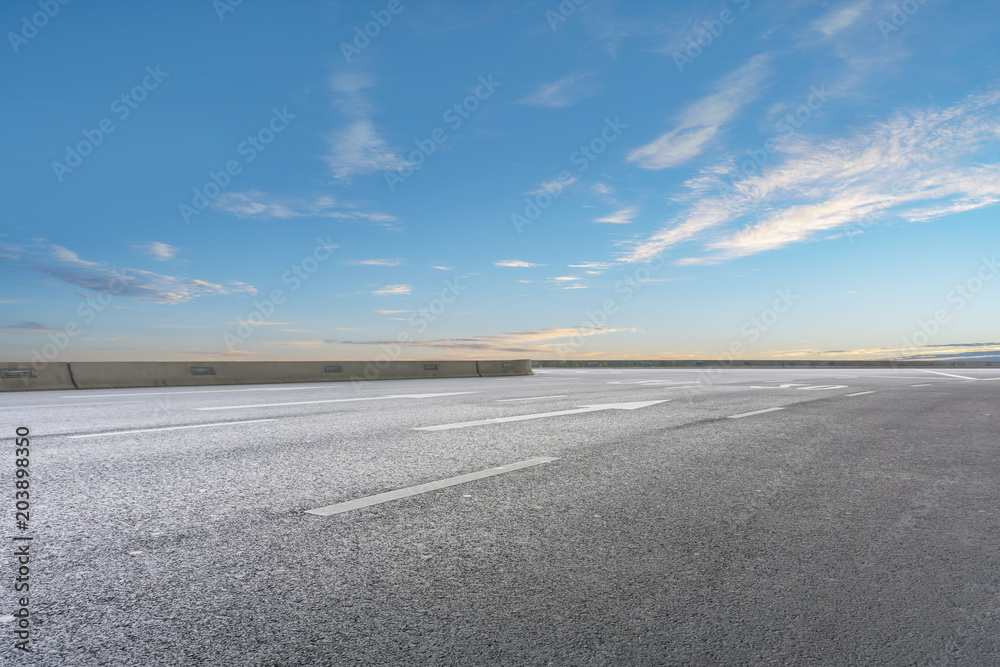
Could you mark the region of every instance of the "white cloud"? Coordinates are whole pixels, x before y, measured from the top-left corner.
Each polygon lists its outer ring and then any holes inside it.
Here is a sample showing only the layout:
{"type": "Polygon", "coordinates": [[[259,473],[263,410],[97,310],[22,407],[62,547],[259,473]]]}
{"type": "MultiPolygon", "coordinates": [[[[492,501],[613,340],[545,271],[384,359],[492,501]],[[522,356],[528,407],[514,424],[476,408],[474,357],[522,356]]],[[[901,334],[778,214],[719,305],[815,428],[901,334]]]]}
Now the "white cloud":
{"type": "MultiPolygon", "coordinates": [[[[585,326],[577,328],[569,327],[529,331],[510,332],[498,335],[476,336],[465,338],[457,338],[397,343],[404,347],[424,347],[474,353],[497,353],[524,352],[547,355],[555,355],[575,338],[620,333],[641,333],[636,329],[606,329],[585,326]]],[[[343,344],[381,346],[388,341],[370,340],[363,341],[336,341],[343,344]]],[[[577,350],[579,345],[571,345],[570,349],[577,350]]]]}
{"type": "Polygon", "coordinates": [[[581,74],[574,74],[562,78],[552,83],[540,85],[533,93],[515,102],[523,105],[553,108],[570,106],[581,99],[592,96],[598,92],[598,86],[586,80],[589,75],[581,74]]]}
{"type": "Polygon", "coordinates": [[[47,253],[32,254],[25,258],[30,268],[37,272],[93,292],[106,292],[113,295],[140,300],[174,304],[185,302],[206,295],[257,294],[256,287],[236,281],[219,284],[197,279],[166,275],[124,267],[113,267],[106,264],[81,259],[76,253],[62,246],[50,245],[47,253]]]}
{"type": "Polygon", "coordinates": [[[527,268],[544,266],[546,265],[531,263],[520,260],[502,260],[493,263],[497,267],[520,268],[527,268]]]}
{"type": "Polygon", "coordinates": [[[542,182],[535,188],[524,193],[528,195],[535,195],[545,193],[551,194],[560,193],[563,189],[575,184],[580,178],[574,175],[563,181],[556,178],[542,182]]]}
{"type": "Polygon", "coordinates": [[[575,281],[580,279],[576,276],[559,276],[557,277],[552,277],[548,279],[550,280],[559,282],[564,281],[575,281]]]}
{"type": "Polygon", "coordinates": [[[440,266],[433,266],[431,267],[438,270],[449,271],[453,270],[452,267],[440,266]]]}
{"type": "Polygon", "coordinates": [[[633,218],[638,214],[639,209],[635,208],[626,208],[606,216],[593,220],[597,223],[626,224],[631,223],[633,218]]]}
{"type": "Polygon", "coordinates": [[[369,119],[360,119],[353,122],[345,128],[331,134],[328,139],[330,152],[326,159],[336,179],[345,180],[355,175],[385,170],[397,171],[406,168],[409,163],[394,149],[390,148],[378,134],[373,121],[369,119]]]}
{"type": "Polygon", "coordinates": [[[759,54],[735,71],[724,77],[715,84],[713,93],[689,105],[679,116],[679,125],[650,143],[634,150],[628,155],[628,160],[643,168],[658,170],[678,166],[699,155],[725,124],[732,120],[743,107],[757,97],[765,79],[770,72],[767,54],[759,54]]]}
{"type": "Polygon", "coordinates": [[[334,197],[326,196],[298,197],[277,197],[254,190],[241,193],[224,193],[212,201],[212,208],[243,218],[272,218],[285,219],[297,217],[322,217],[349,220],[371,222],[384,226],[389,226],[398,220],[395,216],[379,212],[360,210],[356,204],[338,202],[334,197]]]}
{"type": "Polygon", "coordinates": [[[714,228],[729,224],[729,231],[716,231],[703,247],[707,254],[680,260],[682,264],[715,263],[826,236],[831,229],[851,230],[870,225],[889,214],[908,221],[920,222],[1000,203],[1000,166],[995,155],[1000,133],[1000,89],[985,94],[974,95],[947,109],[908,110],[894,115],[891,119],[858,129],[847,137],[810,145],[792,141],[781,142],[771,165],[755,175],[734,181],[728,193],[725,176],[716,168],[707,169],[688,183],[700,195],[686,212],[645,240],[633,242],[625,261],[645,261],[671,247],[699,236],[714,228]],[[706,184],[713,179],[724,190],[711,196],[706,184]]]}
{"type": "Polygon", "coordinates": [[[177,248],[165,243],[159,242],[152,242],[138,246],[139,249],[153,256],[158,261],[166,261],[174,258],[177,252],[177,248]]]}
{"type": "Polygon", "coordinates": [[[409,163],[395,149],[390,147],[381,137],[372,118],[374,109],[363,91],[374,86],[373,79],[367,75],[352,73],[340,73],[331,77],[330,86],[334,94],[336,107],[354,119],[344,127],[331,133],[327,138],[329,150],[326,160],[335,178],[348,181],[352,176],[383,170],[398,170],[407,167],[409,163]]]}
{"type": "Polygon", "coordinates": [[[351,261],[345,262],[345,264],[354,265],[385,266],[398,266],[402,265],[403,261],[399,259],[366,259],[368,260],[351,261]]]}
{"type": "Polygon", "coordinates": [[[388,285],[377,290],[372,291],[371,293],[377,295],[406,295],[410,294],[412,289],[410,285],[400,284],[395,285],[388,285]]]}
{"type": "Polygon", "coordinates": [[[616,264],[612,262],[584,262],[584,263],[572,265],[567,265],[571,268],[579,268],[603,271],[609,269],[616,264]]]}
{"type": "Polygon", "coordinates": [[[868,10],[871,4],[870,0],[859,0],[861,1],[843,5],[819,18],[811,24],[810,28],[822,33],[828,37],[841,30],[850,26],[868,10]]]}

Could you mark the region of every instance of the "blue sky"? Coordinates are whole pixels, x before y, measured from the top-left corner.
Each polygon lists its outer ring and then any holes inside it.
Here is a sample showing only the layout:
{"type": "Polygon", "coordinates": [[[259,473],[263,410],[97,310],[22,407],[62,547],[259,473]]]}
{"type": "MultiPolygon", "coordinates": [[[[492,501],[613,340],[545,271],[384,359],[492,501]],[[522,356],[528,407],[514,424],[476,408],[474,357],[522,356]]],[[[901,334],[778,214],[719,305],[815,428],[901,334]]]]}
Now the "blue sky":
{"type": "Polygon", "coordinates": [[[0,228],[0,358],[62,360],[535,358],[769,358],[1000,357],[1000,206],[1000,7],[991,1],[695,2],[559,1],[457,2],[291,2],[182,0],[173,3],[16,1],[3,4],[4,189],[0,228]]]}

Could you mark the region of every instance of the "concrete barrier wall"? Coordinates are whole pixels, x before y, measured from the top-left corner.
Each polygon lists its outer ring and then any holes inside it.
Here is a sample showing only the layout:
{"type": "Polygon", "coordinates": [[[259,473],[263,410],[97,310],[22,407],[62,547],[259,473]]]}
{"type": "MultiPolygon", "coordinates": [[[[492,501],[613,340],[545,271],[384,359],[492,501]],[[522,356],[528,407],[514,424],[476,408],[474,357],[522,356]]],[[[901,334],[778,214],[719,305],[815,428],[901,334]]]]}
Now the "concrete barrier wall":
{"type": "Polygon", "coordinates": [[[121,362],[91,362],[49,363],[40,370],[25,362],[7,362],[0,367],[9,377],[0,378],[0,391],[20,391],[36,389],[88,389],[175,386],[213,386],[222,385],[354,381],[432,378],[451,378],[532,374],[529,360],[507,361],[325,361],[285,362],[261,361],[121,362]]]}
{"type": "Polygon", "coordinates": [[[501,376],[532,375],[531,366],[531,360],[527,359],[519,360],[497,361],[477,361],[476,364],[478,373],[482,376],[501,376]]]}
{"type": "Polygon", "coordinates": [[[708,360],[630,360],[626,361],[608,360],[533,360],[530,365],[537,368],[585,368],[589,367],[606,368],[720,368],[762,367],[783,368],[868,368],[1000,368],[1000,361],[925,360],[795,360],[791,361],[777,360],[708,360]]]}
{"type": "Polygon", "coordinates": [[[29,362],[0,362],[0,391],[51,390],[67,389],[72,391],[75,387],[68,363],[52,362],[37,366],[29,362]]]}

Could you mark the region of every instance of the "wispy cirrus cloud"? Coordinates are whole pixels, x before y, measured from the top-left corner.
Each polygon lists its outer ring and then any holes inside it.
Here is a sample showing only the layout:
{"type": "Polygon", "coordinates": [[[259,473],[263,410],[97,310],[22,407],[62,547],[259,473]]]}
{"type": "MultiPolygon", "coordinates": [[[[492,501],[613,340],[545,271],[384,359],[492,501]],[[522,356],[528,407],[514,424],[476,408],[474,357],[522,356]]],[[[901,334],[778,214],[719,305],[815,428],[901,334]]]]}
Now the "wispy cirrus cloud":
{"type": "Polygon", "coordinates": [[[381,266],[399,266],[403,264],[403,260],[399,259],[365,259],[367,260],[347,261],[343,264],[352,265],[381,266]]]}
{"type": "Polygon", "coordinates": [[[559,192],[575,183],[579,180],[579,176],[573,175],[562,181],[556,178],[541,182],[534,188],[523,193],[527,195],[535,195],[545,193],[551,194],[559,192]]]}
{"type": "Polygon", "coordinates": [[[242,218],[271,218],[284,219],[300,217],[317,217],[332,218],[350,221],[372,222],[384,226],[389,226],[398,221],[396,217],[385,213],[362,210],[358,204],[339,202],[333,197],[324,195],[309,197],[280,197],[267,194],[256,190],[239,193],[223,193],[211,203],[212,208],[242,218]]]}
{"type": "Polygon", "coordinates": [[[768,54],[759,54],[733,72],[719,80],[714,86],[714,92],[689,105],[679,116],[677,126],[650,143],[633,150],[628,156],[629,161],[645,169],[658,170],[679,166],[703,152],[711,140],[715,138],[724,125],[731,121],[744,106],[758,97],[764,82],[770,73],[768,54]]]}
{"type": "Polygon", "coordinates": [[[594,95],[599,92],[599,86],[588,80],[589,74],[571,74],[551,83],[541,85],[530,94],[515,103],[523,105],[551,108],[569,107],[580,100],[594,95]]]}
{"type": "Polygon", "coordinates": [[[31,321],[22,321],[22,322],[0,325],[0,330],[8,334],[21,335],[31,335],[43,333],[55,332],[59,330],[47,327],[40,323],[31,321]]]}
{"type": "Polygon", "coordinates": [[[149,243],[137,245],[136,248],[152,256],[158,261],[167,261],[173,259],[176,255],[178,248],[162,242],[151,242],[149,243]]]}
{"type": "Polygon", "coordinates": [[[494,266],[498,267],[513,268],[528,268],[546,266],[543,264],[532,263],[522,260],[502,260],[494,262],[494,266]]]}
{"type": "Polygon", "coordinates": [[[410,285],[402,284],[397,284],[395,285],[388,285],[382,288],[373,291],[370,293],[377,295],[409,295],[413,289],[410,285]]]}
{"type": "MultiPolygon", "coordinates": [[[[458,353],[466,352],[471,353],[493,352],[498,353],[536,353],[551,354],[563,348],[575,337],[587,337],[619,333],[639,333],[640,330],[632,328],[621,329],[582,327],[564,327],[529,331],[517,331],[497,335],[415,341],[399,343],[403,347],[444,349],[458,353]]],[[[340,344],[380,346],[396,341],[366,340],[341,340],[336,342],[340,344]]]]}
{"type": "Polygon", "coordinates": [[[811,29],[822,33],[828,37],[853,24],[870,8],[871,0],[860,0],[856,2],[844,4],[825,14],[810,25],[811,29]]]}
{"type": "Polygon", "coordinates": [[[639,208],[625,208],[603,217],[595,219],[593,222],[598,223],[621,224],[627,224],[631,223],[634,217],[639,213],[639,208]]]}
{"type": "Polygon", "coordinates": [[[375,86],[372,76],[358,73],[342,72],[331,77],[330,86],[337,107],[352,119],[347,125],[329,134],[327,138],[329,149],[326,160],[336,180],[348,180],[353,176],[386,170],[396,171],[406,168],[409,164],[398,150],[389,146],[381,137],[373,119],[374,109],[364,91],[375,86]]]}
{"type": "Polygon", "coordinates": [[[84,260],[76,253],[62,246],[52,244],[41,251],[31,251],[20,256],[19,260],[33,271],[94,292],[107,291],[118,296],[140,300],[173,304],[189,301],[200,296],[212,295],[257,294],[256,288],[240,281],[231,281],[221,284],[178,276],[173,276],[124,267],[113,267],[105,263],[84,260]]]}
{"type": "Polygon", "coordinates": [[[889,119],[853,131],[847,137],[810,144],[794,140],[778,141],[774,163],[756,174],[737,181],[732,170],[710,167],[688,182],[694,201],[683,214],[646,239],[630,242],[631,249],[623,256],[624,261],[645,261],[678,244],[711,233],[704,246],[705,255],[681,259],[682,264],[715,263],[829,235],[830,231],[858,229],[888,215],[908,222],[923,222],[950,214],[978,209],[1000,203],[1000,162],[996,155],[1000,138],[1000,88],[971,96],[948,108],[901,110],[889,119]]]}

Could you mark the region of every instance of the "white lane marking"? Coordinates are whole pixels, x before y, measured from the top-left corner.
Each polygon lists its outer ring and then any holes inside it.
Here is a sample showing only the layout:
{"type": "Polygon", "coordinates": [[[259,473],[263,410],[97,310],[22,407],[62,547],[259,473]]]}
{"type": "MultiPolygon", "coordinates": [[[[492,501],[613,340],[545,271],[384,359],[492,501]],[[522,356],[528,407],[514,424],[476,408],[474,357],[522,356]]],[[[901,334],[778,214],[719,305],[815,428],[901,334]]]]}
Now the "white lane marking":
{"type": "Polygon", "coordinates": [[[767,389],[788,388],[802,386],[802,383],[791,383],[787,384],[781,384],[777,386],[751,386],[748,388],[757,389],[767,389]]]}
{"type": "Polygon", "coordinates": [[[728,416],[728,418],[734,419],[766,413],[786,409],[783,407],[775,407],[740,414],[728,416]]]}
{"type": "Polygon", "coordinates": [[[75,407],[83,405],[110,405],[115,406],[130,403],[143,403],[146,401],[125,401],[121,402],[115,402],[111,403],[103,402],[74,403],[60,404],[34,404],[26,405],[0,406],[0,409],[29,409],[40,408],[63,407],[75,407]]]}
{"type": "Polygon", "coordinates": [[[932,386],[931,384],[912,384],[911,387],[923,387],[932,386]]]}
{"type": "Polygon", "coordinates": [[[300,405],[318,404],[395,399],[411,398],[416,399],[433,398],[437,397],[481,393],[479,392],[449,392],[447,393],[419,394],[387,395],[368,397],[363,397],[321,400],[258,404],[194,408],[203,411],[258,408],[269,407],[276,407],[300,405]]]}
{"type": "Polygon", "coordinates": [[[877,393],[873,390],[869,391],[866,391],[849,394],[843,395],[849,397],[858,396],[875,393],[877,393]]]}
{"type": "Polygon", "coordinates": [[[979,380],[979,378],[975,378],[954,374],[922,369],[918,369],[922,372],[935,374],[944,376],[957,378],[967,380],[979,380]]]}
{"type": "Polygon", "coordinates": [[[242,421],[236,421],[217,423],[167,427],[108,432],[82,435],[67,436],[67,438],[76,439],[118,435],[176,430],[202,428],[264,422],[275,421],[269,418],[267,419],[262,419],[242,421]]]}
{"type": "Polygon", "coordinates": [[[557,398],[566,397],[566,395],[554,395],[552,396],[528,397],[523,398],[507,399],[498,399],[497,403],[498,402],[511,402],[516,401],[539,400],[553,398],[557,398]]]}
{"type": "MultiPolygon", "coordinates": [[[[238,392],[261,391],[307,390],[312,389],[317,390],[331,388],[333,387],[322,387],[313,385],[313,386],[270,388],[272,387],[231,389],[185,391],[180,386],[178,391],[144,392],[138,392],[118,394],[104,394],[88,396],[84,394],[70,395],[60,397],[65,399],[70,398],[74,399],[81,398],[105,398],[138,396],[159,395],[191,395],[211,393],[229,393],[238,392]]],[[[334,382],[321,383],[328,385],[335,385],[344,381],[332,381],[334,382]]],[[[87,392],[96,390],[82,390],[87,392]]]]}
{"type": "Polygon", "coordinates": [[[416,428],[412,430],[438,431],[492,424],[536,419],[566,415],[614,409],[623,409],[632,410],[668,401],[669,399],[663,400],[583,406],[579,408],[559,411],[496,418],[416,428]]]}
{"type": "Polygon", "coordinates": [[[847,388],[847,385],[819,385],[817,386],[808,386],[799,388],[802,390],[826,390],[847,388]]]}
{"type": "Polygon", "coordinates": [[[662,380],[652,380],[630,381],[608,381],[607,384],[637,384],[641,385],[654,384],[670,384],[674,385],[685,384],[691,385],[692,384],[699,384],[698,382],[669,380],[664,379],[662,380]]]}
{"type": "Polygon", "coordinates": [[[423,484],[318,508],[308,510],[304,512],[320,516],[328,516],[432,491],[509,472],[558,460],[558,457],[537,457],[532,459],[423,484]]]}

